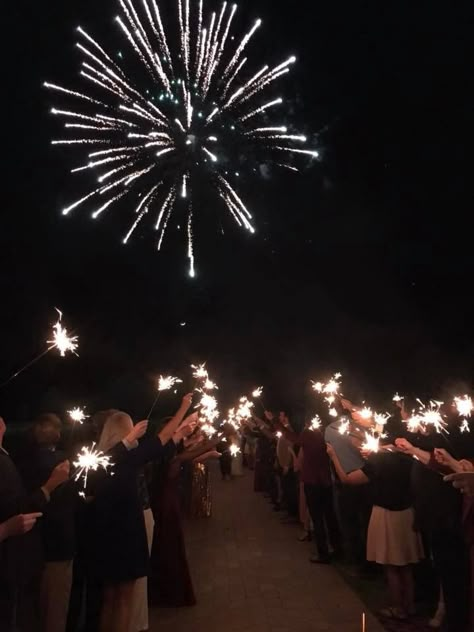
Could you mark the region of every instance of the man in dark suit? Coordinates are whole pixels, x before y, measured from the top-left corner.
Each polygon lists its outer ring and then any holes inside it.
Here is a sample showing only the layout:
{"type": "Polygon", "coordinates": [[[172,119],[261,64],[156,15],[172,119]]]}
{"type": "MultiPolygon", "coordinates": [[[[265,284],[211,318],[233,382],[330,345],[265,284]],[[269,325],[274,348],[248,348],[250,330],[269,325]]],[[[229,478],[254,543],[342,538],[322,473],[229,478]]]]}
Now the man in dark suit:
{"type": "MultiPolygon", "coordinates": [[[[9,538],[0,543],[0,630],[7,632],[14,630],[21,632],[32,632],[38,628],[37,609],[39,585],[42,567],[42,548],[38,530],[34,527],[29,533],[9,538]]],[[[0,523],[4,523],[14,516],[32,512],[41,513],[45,510],[52,492],[69,477],[69,463],[62,463],[57,466],[43,486],[29,494],[25,490],[20,476],[13,462],[3,446],[3,439],[6,429],[4,420],[0,416],[0,523]]]]}

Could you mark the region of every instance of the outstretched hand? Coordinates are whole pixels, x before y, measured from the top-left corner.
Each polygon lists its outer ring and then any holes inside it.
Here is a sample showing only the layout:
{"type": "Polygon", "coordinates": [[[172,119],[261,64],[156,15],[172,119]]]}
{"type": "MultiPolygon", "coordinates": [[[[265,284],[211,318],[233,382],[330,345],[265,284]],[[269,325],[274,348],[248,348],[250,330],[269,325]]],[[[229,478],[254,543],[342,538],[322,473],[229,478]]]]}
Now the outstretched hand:
{"type": "Polygon", "coordinates": [[[474,496],[474,471],[469,472],[461,472],[448,475],[444,477],[444,480],[448,482],[452,482],[454,488],[460,489],[461,492],[470,496],[474,496]]]}
{"type": "Polygon", "coordinates": [[[140,439],[146,434],[149,424],[148,420],[144,420],[137,423],[126,437],[127,442],[134,443],[140,439]]]}

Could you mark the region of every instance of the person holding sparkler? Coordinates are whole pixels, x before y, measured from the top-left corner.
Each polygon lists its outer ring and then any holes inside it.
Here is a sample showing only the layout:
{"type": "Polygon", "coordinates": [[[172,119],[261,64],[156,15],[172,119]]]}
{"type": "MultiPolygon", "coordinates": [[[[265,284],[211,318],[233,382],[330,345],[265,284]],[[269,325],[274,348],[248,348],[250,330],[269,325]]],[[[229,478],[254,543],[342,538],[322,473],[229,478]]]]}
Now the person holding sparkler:
{"type": "Polygon", "coordinates": [[[415,612],[412,565],[417,563],[424,557],[421,536],[413,530],[414,516],[410,491],[410,474],[412,463],[406,456],[396,453],[383,451],[370,454],[363,468],[348,473],[344,470],[332,445],[328,443],[327,450],[339,478],[344,485],[365,485],[371,483],[374,504],[369,525],[367,539],[367,560],[384,566],[388,585],[391,606],[381,612],[382,615],[393,619],[404,620],[415,612]]]}
{"type": "MultiPolygon", "coordinates": [[[[156,470],[152,487],[151,500],[155,521],[155,526],[151,558],[151,572],[149,580],[149,598],[150,604],[167,607],[182,607],[195,605],[196,601],[187,559],[185,543],[181,522],[181,514],[178,484],[182,465],[187,463],[202,464],[210,458],[219,458],[219,454],[215,449],[220,437],[208,439],[199,430],[189,442],[185,438],[179,448],[180,452],[166,467],[160,467],[156,470]]],[[[189,433],[193,433],[197,420],[197,412],[190,417],[189,433]]]]}
{"type": "Polygon", "coordinates": [[[469,579],[468,554],[464,538],[462,520],[462,495],[443,481],[442,475],[450,472],[447,458],[441,458],[441,454],[448,454],[440,446],[444,446],[459,453],[465,449],[464,442],[459,435],[456,439],[454,429],[450,428],[449,437],[433,432],[423,435],[410,435],[411,442],[405,438],[399,438],[394,442],[399,450],[413,458],[411,484],[417,525],[423,532],[430,548],[435,568],[438,573],[444,600],[445,614],[445,628],[450,632],[457,630],[465,631],[469,615],[469,579]]]}
{"type": "MultiPolygon", "coordinates": [[[[76,550],[75,515],[78,498],[74,480],[60,486],[52,495],[40,527],[45,563],[41,580],[40,607],[41,625],[45,632],[65,632],[72,584],[73,562],[76,550]]],[[[61,440],[61,421],[56,414],[46,413],[36,418],[28,432],[23,453],[17,460],[17,466],[27,491],[31,492],[45,483],[58,463],[66,461],[67,455],[59,447],[61,440]]]]}
{"type": "Polygon", "coordinates": [[[90,528],[93,534],[92,553],[96,576],[103,582],[104,588],[100,627],[100,632],[129,632],[132,619],[136,581],[148,575],[149,551],[142,503],[139,495],[138,472],[146,463],[160,459],[169,459],[174,456],[178,439],[175,435],[192,402],[192,393],[185,396],[179,409],[173,418],[156,437],[149,436],[138,442],[145,434],[148,423],[143,422],[134,427],[131,418],[123,412],[115,413],[105,422],[97,447],[99,451],[113,455],[113,475],[98,475],[91,483],[93,518],[90,528]]]}
{"type": "Polygon", "coordinates": [[[341,542],[339,526],[334,508],[330,464],[326,449],[326,445],[322,434],[319,429],[311,430],[311,421],[307,421],[303,431],[299,434],[291,431],[280,422],[275,423],[277,427],[289,441],[303,449],[304,453],[303,468],[301,474],[301,479],[304,484],[305,494],[311,518],[313,524],[317,550],[309,560],[314,563],[328,564],[330,560],[328,541],[328,536],[335,555],[339,555],[341,551],[341,542]]]}
{"type": "MultiPolygon", "coordinates": [[[[36,529],[31,529],[25,535],[9,538],[0,543],[0,630],[20,629],[26,632],[36,632],[39,616],[35,606],[38,602],[40,589],[39,582],[42,566],[40,532],[36,529]]],[[[12,517],[33,512],[34,521],[44,513],[53,492],[69,478],[69,466],[67,462],[57,465],[42,486],[28,493],[24,486],[19,473],[8,453],[2,448],[6,425],[0,416],[0,524],[9,521],[12,517]]]]}

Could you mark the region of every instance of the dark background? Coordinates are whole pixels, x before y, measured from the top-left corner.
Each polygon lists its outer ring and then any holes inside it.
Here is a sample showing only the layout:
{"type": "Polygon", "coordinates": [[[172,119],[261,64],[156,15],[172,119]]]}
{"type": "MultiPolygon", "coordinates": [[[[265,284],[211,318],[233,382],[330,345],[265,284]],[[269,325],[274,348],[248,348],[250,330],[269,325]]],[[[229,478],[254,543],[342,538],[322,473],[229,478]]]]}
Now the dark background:
{"type": "Polygon", "coordinates": [[[59,214],[63,204],[84,194],[68,171],[74,164],[74,152],[50,147],[50,138],[60,136],[59,123],[48,114],[52,96],[41,87],[44,80],[75,86],[77,67],[73,29],[79,23],[113,49],[120,42],[111,21],[118,8],[112,0],[50,0],[46,3],[20,0],[10,5],[10,16],[4,27],[4,104],[9,110],[3,121],[8,138],[2,153],[5,188],[0,225],[1,298],[1,382],[43,349],[58,305],[64,311],[66,324],[80,335],[80,358],[61,359],[53,352],[0,391],[0,413],[21,421],[43,408],[61,410],[70,403],[124,406],[138,415],[146,413],[157,373],[189,374],[190,361],[207,361],[212,375],[222,384],[224,397],[231,398],[258,383],[266,386],[268,404],[309,401],[308,380],[342,370],[350,396],[383,400],[397,390],[425,397],[460,388],[459,380],[471,381],[473,354],[471,295],[473,268],[471,250],[472,172],[468,157],[472,102],[466,98],[473,82],[468,43],[471,37],[467,4],[339,1],[290,3],[272,0],[242,1],[240,11],[242,29],[259,14],[264,20],[256,53],[276,62],[295,52],[300,60],[284,90],[293,118],[317,142],[322,158],[300,175],[275,174],[268,180],[243,180],[240,192],[256,215],[257,234],[251,238],[228,224],[222,236],[220,223],[205,214],[197,230],[197,279],[187,278],[184,238],[171,238],[163,253],[157,254],[145,229],[125,247],[120,244],[124,228],[112,214],[95,224],[80,207],[65,219],[59,214]]]}

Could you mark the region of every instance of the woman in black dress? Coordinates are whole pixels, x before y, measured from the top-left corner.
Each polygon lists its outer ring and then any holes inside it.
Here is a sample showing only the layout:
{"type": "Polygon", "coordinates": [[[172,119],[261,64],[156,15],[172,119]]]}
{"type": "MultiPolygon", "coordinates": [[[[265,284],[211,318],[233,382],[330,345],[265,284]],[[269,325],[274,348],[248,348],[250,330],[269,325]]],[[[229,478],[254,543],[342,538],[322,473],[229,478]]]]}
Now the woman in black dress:
{"type": "Polygon", "coordinates": [[[134,430],[131,418],[124,413],[115,413],[106,421],[97,448],[112,455],[113,475],[98,476],[95,481],[91,511],[93,534],[93,558],[97,576],[104,586],[104,594],[101,612],[100,632],[129,632],[136,579],[147,577],[149,562],[148,546],[142,506],[139,495],[138,476],[140,469],[148,462],[161,460],[165,463],[175,456],[175,445],[182,438],[177,432],[191,403],[192,395],[186,395],[177,413],[157,437],[146,437],[137,444],[137,440],[146,432],[147,422],[136,425],[134,430]]]}

